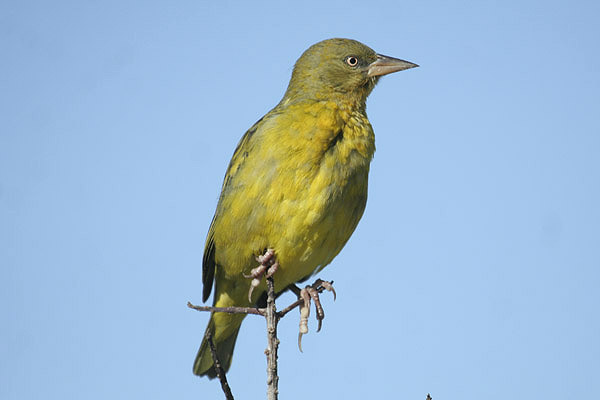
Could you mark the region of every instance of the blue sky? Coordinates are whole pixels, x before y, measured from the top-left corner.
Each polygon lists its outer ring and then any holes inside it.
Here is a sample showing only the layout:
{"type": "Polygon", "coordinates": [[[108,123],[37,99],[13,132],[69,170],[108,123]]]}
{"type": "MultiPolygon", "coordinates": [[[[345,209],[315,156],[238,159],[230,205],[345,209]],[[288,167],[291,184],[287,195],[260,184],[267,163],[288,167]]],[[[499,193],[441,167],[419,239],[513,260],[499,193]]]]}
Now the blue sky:
{"type": "MultiPolygon", "coordinates": [[[[294,312],[280,323],[280,390],[284,399],[302,399],[307,391],[323,398],[370,398],[443,399],[594,398],[600,390],[600,71],[598,3],[590,1],[369,2],[361,1],[271,3],[237,2],[21,2],[0,4],[0,231],[0,318],[0,398],[5,399],[150,399],[221,399],[219,383],[193,377],[191,368],[208,316],[186,309],[186,301],[201,302],[201,261],[204,241],[228,161],[241,134],[282,98],[294,61],[309,45],[329,37],[353,37],[382,53],[418,63],[422,67],[383,78],[367,103],[377,140],[366,213],[346,248],[319,277],[335,280],[338,301],[323,297],[327,317],[319,334],[313,319],[301,353],[296,349],[297,318],[294,312]]],[[[229,380],[237,398],[262,398],[265,393],[264,321],[248,316],[240,335],[229,380]]]]}

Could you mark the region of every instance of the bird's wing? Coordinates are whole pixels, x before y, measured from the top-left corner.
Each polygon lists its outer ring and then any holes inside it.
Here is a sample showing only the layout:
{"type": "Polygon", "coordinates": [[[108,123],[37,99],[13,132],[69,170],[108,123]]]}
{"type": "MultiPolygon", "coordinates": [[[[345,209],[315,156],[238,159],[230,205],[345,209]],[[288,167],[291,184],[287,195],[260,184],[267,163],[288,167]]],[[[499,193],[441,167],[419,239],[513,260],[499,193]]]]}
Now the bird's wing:
{"type": "MultiPolygon", "coordinates": [[[[212,290],[213,283],[216,265],[215,260],[214,227],[218,215],[219,205],[217,205],[217,211],[214,216],[210,226],[206,241],[203,259],[203,272],[202,276],[203,286],[203,301],[207,300],[212,290]]],[[[257,121],[242,137],[235,150],[224,178],[221,194],[219,201],[220,202],[231,180],[238,171],[248,155],[247,150],[249,141],[257,130],[265,118],[271,114],[271,113],[257,121]]]]}
{"type": "Polygon", "coordinates": [[[211,293],[213,284],[215,268],[215,250],[213,230],[214,220],[214,216],[207,237],[203,259],[203,272],[202,276],[203,286],[203,303],[207,300],[211,293]]]}

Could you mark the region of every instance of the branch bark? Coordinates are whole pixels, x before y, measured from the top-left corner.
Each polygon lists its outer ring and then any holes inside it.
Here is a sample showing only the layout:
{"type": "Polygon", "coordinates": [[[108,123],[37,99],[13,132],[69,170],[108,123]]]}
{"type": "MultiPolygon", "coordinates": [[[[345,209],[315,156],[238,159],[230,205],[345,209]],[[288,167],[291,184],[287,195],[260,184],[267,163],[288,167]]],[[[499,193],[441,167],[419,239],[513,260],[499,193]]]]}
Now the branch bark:
{"type": "Polygon", "coordinates": [[[210,349],[214,364],[217,376],[219,379],[223,391],[227,400],[234,400],[232,393],[228,384],[225,372],[222,367],[218,358],[217,352],[216,348],[212,339],[212,334],[209,328],[206,333],[206,338],[210,349]]]}
{"type": "Polygon", "coordinates": [[[215,312],[219,312],[235,314],[251,314],[256,315],[265,316],[265,309],[260,308],[248,307],[224,307],[202,306],[198,306],[188,302],[187,305],[190,308],[199,311],[215,312]]]}
{"type": "Polygon", "coordinates": [[[277,326],[279,319],[276,310],[274,285],[273,278],[269,277],[267,280],[268,293],[267,298],[266,316],[267,328],[267,348],[265,351],[267,358],[267,400],[277,400],[278,398],[278,358],[278,349],[279,341],[277,337],[277,326]]]}

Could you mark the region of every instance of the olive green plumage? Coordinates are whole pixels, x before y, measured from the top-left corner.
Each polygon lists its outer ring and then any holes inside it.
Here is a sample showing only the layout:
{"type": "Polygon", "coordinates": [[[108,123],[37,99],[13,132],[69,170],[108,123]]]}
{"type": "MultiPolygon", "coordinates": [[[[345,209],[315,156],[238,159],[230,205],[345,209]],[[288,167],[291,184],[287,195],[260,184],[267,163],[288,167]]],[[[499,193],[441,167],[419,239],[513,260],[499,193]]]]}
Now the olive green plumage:
{"type": "MultiPolygon", "coordinates": [[[[405,61],[379,55],[367,46],[351,39],[329,39],[311,46],[296,62],[288,88],[281,102],[246,132],[235,151],[226,173],[219,202],[207,237],[203,265],[203,301],[207,300],[215,282],[214,307],[247,306],[254,304],[265,290],[264,282],[253,293],[252,302],[247,301],[250,281],[243,276],[257,265],[255,258],[269,248],[273,248],[280,266],[275,276],[275,289],[279,294],[292,284],[307,278],[331,262],[344,246],[361,218],[366,204],[369,165],[375,151],[374,134],[365,112],[367,98],[381,75],[417,66],[405,61]]],[[[211,330],[223,367],[229,368],[236,339],[244,316],[237,314],[213,313],[207,329],[211,330]]],[[[213,362],[207,343],[203,341],[194,364],[194,374],[215,377],[213,362]]]]}

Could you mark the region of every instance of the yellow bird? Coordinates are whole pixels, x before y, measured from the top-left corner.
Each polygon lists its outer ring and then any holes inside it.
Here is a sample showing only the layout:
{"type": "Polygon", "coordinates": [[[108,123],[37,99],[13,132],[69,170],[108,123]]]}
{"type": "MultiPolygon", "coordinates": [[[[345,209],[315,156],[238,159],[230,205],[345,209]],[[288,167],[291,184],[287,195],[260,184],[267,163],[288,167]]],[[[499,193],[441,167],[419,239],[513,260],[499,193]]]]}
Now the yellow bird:
{"type": "MultiPolygon", "coordinates": [[[[374,133],[366,114],[366,100],[381,76],[418,66],[406,61],[381,55],[357,41],[348,39],[329,39],[315,44],[305,51],[295,64],[290,82],[282,100],[244,134],[234,153],[225,176],[219,201],[207,237],[203,261],[203,301],[207,301],[215,281],[214,307],[253,306],[267,288],[263,281],[249,297],[251,281],[245,277],[257,265],[256,257],[273,248],[279,266],[274,278],[276,292],[281,293],[290,285],[306,279],[330,263],[341,250],[355,229],[365,209],[369,168],[375,149],[374,133]]],[[[207,327],[212,333],[218,356],[226,371],[230,368],[235,342],[245,314],[213,313],[207,327]]],[[[214,378],[216,374],[208,344],[203,340],[193,367],[194,374],[214,378]]]]}

